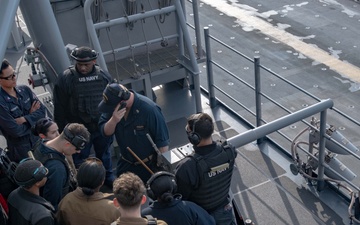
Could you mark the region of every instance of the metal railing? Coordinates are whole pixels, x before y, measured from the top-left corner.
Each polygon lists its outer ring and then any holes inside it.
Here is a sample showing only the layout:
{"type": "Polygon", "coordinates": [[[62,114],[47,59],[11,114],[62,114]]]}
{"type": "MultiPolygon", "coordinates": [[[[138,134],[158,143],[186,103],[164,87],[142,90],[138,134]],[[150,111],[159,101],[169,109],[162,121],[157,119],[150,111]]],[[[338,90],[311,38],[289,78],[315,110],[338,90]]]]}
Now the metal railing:
{"type": "MultiPolygon", "coordinates": [[[[102,69],[108,71],[107,67],[99,39],[96,32],[101,29],[111,28],[116,25],[129,23],[147,18],[172,12],[176,12],[178,31],[177,35],[173,36],[169,36],[169,38],[179,38],[179,52],[181,55],[179,62],[183,65],[188,72],[192,74],[195,90],[195,94],[196,108],[199,113],[201,110],[201,106],[199,72],[195,52],[191,51],[192,45],[183,10],[183,6],[181,0],[176,0],[173,5],[158,9],[153,9],[149,11],[107,20],[103,22],[95,23],[93,22],[91,12],[91,6],[95,0],[89,0],[85,2],[84,7],[85,20],[89,37],[94,49],[100,53],[98,60],[99,64],[102,69]],[[184,56],[185,52],[184,48],[188,48],[189,60],[184,56]]],[[[149,42],[162,40],[160,39],[156,40],[150,40],[137,44],[140,46],[144,46],[149,44],[149,42]]],[[[135,47],[131,46],[129,47],[113,49],[112,51],[118,52],[135,47]]],[[[106,54],[110,54],[109,50],[106,54]]]]}
{"type": "MultiPolygon", "coordinates": [[[[309,109],[316,106],[320,103],[316,103],[312,106],[305,109],[305,111],[301,110],[293,112],[266,94],[261,89],[260,80],[260,72],[265,71],[279,79],[317,102],[324,102],[321,99],[281,76],[270,69],[260,64],[260,58],[256,56],[252,59],[244,54],[209,34],[209,28],[205,26],[204,33],[206,57],[207,83],[208,86],[206,91],[208,94],[210,107],[213,108],[220,104],[228,108],[226,104],[216,96],[217,92],[225,96],[227,100],[232,101],[241,107],[250,114],[255,117],[255,123],[252,123],[248,120],[244,118],[236,112],[232,111],[237,116],[243,119],[253,129],[230,139],[238,147],[255,140],[260,144],[265,137],[282,149],[285,147],[280,145],[276,142],[277,141],[265,136],[275,131],[291,143],[292,139],[278,129],[280,129],[293,123],[300,121],[312,129],[318,131],[320,135],[318,160],[319,164],[318,171],[318,190],[322,190],[324,185],[324,168],[328,169],[334,173],[355,189],[360,191],[359,187],[332,169],[324,162],[325,154],[325,141],[331,141],[358,160],[360,160],[360,157],[347,148],[341,143],[326,134],[326,118],[327,114],[326,110],[322,109],[316,112],[309,109]],[[228,49],[238,57],[246,60],[254,65],[254,86],[242,79],[237,75],[232,72],[212,59],[210,42],[213,41],[228,49]],[[255,113],[236,98],[232,96],[224,90],[217,86],[214,81],[213,66],[222,71],[221,76],[228,76],[235,79],[255,92],[255,113]],[[261,99],[265,99],[264,98],[287,113],[288,115],[269,123],[262,118],[262,108],[261,99]],[[315,127],[303,119],[320,112],[320,128],[315,127]],[[297,119],[285,122],[289,117],[294,118],[298,115],[297,119]]],[[[345,118],[354,124],[360,126],[359,122],[345,113],[334,107],[327,105],[332,111],[345,118]]],[[[309,155],[310,153],[301,147],[299,147],[304,153],[309,155]]],[[[314,157],[312,154],[310,157],[314,157]]]]}

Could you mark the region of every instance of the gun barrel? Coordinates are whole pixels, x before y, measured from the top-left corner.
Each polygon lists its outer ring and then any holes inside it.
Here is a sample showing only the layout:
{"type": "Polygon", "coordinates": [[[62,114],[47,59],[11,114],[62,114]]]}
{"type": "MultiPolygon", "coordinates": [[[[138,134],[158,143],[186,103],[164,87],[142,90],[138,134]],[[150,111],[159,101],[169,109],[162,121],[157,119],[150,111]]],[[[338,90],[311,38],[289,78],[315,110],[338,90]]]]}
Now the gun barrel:
{"type": "Polygon", "coordinates": [[[148,139],[152,145],[153,149],[154,148],[158,155],[161,155],[162,154],[159,149],[158,149],[156,145],[149,134],[148,132],[146,135],[148,139]]]}

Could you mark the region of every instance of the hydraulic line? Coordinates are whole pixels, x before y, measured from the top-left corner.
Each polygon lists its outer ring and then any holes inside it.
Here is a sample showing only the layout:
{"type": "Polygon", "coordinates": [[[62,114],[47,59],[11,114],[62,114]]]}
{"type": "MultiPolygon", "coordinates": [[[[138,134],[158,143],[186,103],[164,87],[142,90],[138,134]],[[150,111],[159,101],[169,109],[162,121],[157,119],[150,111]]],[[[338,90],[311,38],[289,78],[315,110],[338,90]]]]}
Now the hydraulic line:
{"type": "MultiPolygon", "coordinates": [[[[91,11],[93,23],[96,23],[101,21],[101,17],[103,16],[103,12],[105,11],[103,7],[103,0],[94,0],[94,1],[91,7],[91,11]]],[[[100,30],[97,30],[97,36],[100,37],[100,30]]],[[[107,12],[106,15],[108,15],[107,12]]]]}
{"type": "MultiPolygon", "coordinates": [[[[301,159],[300,159],[298,154],[297,149],[300,144],[305,144],[310,145],[309,143],[302,141],[297,141],[298,138],[307,131],[311,129],[309,128],[305,128],[305,129],[301,131],[296,135],[291,144],[291,151],[293,160],[298,163],[299,172],[303,177],[308,179],[309,180],[318,180],[318,178],[310,175],[306,173],[306,172],[302,166],[301,159]]],[[[350,198],[350,202],[348,208],[348,213],[351,225],[353,221],[360,223],[360,221],[359,220],[355,218],[355,216],[352,212],[353,207],[355,203],[356,197],[356,196],[353,190],[349,187],[343,184],[341,181],[330,178],[324,178],[324,181],[335,183],[335,184],[338,188],[342,188],[349,192],[350,198]]],[[[308,156],[314,157],[316,157],[311,154],[308,156]]],[[[315,150],[316,149],[318,147],[314,146],[315,150]]],[[[316,123],[312,125],[316,125],[318,123],[316,123]]]]}
{"type": "Polygon", "coordinates": [[[92,13],[91,13],[93,16],[93,21],[94,23],[99,22],[100,22],[100,19],[103,14],[102,15],[102,11],[103,7],[102,0],[94,0],[92,7],[92,13]]]}
{"type": "MultiPolygon", "coordinates": [[[[128,26],[127,27],[126,32],[129,43],[130,51],[131,51],[131,55],[133,63],[134,70],[134,74],[133,74],[130,76],[136,79],[137,79],[141,77],[141,75],[138,71],[136,67],[135,56],[134,57],[134,52],[130,36],[129,29],[132,30],[132,27],[128,26]]],[[[136,9],[131,8],[133,9],[124,10],[126,9],[124,5],[123,6],[124,14],[127,19],[128,17],[127,11],[130,12],[135,12],[138,10],[136,9]]],[[[127,3],[131,2],[128,6],[132,7],[136,6],[136,0],[127,0],[127,3]]],[[[128,22],[127,25],[130,25],[130,22],[128,22]]]]}
{"type": "MultiPolygon", "coordinates": [[[[161,29],[157,20],[155,16],[154,15],[154,19],[160,34],[161,38],[162,38],[161,45],[162,47],[166,47],[168,44],[167,40],[165,39],[161,29]]],[[[148,0],[148,4],[149,4],[151,10],[153,10],[153,7],[152,9],[150,0],[148,0]]]]}
{"type": "Polygon", "coordinates": [[[110,33],[110,29],[108,26],[106,29],[106,32],[110,46],[111,46],[113,58],[115,67],[116,75],[118,75],[118,71],[117,67],[116,56],[112,41],[111,40],[109,33],[110,33]]]}
{"type": "Polygon", "coordinates": [[[32,47],[28,47],[27,50],[30,50],[35,52],[39,54],[39,56],[49,67],[55,76],[56,77],[58,76],[57,73],[51,64],[46,57],[39,49],[32,47]]]}
{"type": "MultiPolygon", "coordinates": [[[[126,12],[125,10],[125,6],[124,8],[124,12],[126,17],[129,17],[127,16],[137,14],[137,4],[136,0],[127,0],[126,3],[127,3],[126,6],[126,12]]],[[[133,29],[134,25],[135,22],[128,22],[127,25],[131,31],[133,29]]]]}
{"type": "MultiPolygon", "coordinates": [[[[159,9],[170,6],[171,4],[171,0],[160,0],[158,1],[159,7],[159,9]]],[[[170,14],[169,13],[167,14],[163,14],[159,15],[159,19],[160,23],[164,23],[165,21],[166,16],[170,14]]]]}
{"type": "MultiPolygon", "coordinates": [[[[148,71],[150,74],[150,80],[151,78],[151,73],[152,71],[150,58],[149,43],[148,43],[146,35],[144,28],[145,19],[143,20],[141,20],[141,26],[143,35],[145,40],[146,46],[147,56],[149,71],[148,71]]],[[[143,9],[143,4],[142,7],[143,9]]]]}

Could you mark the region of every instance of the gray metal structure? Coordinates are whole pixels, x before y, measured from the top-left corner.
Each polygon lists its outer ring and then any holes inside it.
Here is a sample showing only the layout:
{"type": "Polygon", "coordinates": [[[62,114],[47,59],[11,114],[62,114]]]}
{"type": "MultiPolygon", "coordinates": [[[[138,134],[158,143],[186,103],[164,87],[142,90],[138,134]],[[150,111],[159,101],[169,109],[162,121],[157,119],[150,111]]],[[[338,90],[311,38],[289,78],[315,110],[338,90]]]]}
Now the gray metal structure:
{"type": "Polygon", "coordinates": [[[0,58],[4,58],[8,42],[10,35],[11,29],[13,25],[16,13],[20,0],[8,1],[6,1],[2,0],[3,1],[0,1],[1,5],[0,12],[0,28],[2,32],[3,40],[7,40],[5,41],[1,41],[0,44],[0,58]]]}

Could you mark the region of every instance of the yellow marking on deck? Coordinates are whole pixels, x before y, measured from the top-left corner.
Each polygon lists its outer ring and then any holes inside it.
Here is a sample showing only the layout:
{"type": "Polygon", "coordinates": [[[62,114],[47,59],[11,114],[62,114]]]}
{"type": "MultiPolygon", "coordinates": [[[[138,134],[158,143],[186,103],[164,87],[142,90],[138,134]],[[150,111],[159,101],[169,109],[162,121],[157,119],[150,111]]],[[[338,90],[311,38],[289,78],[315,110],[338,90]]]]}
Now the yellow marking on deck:
{"type": "Polygon", "coordinates": [[[327,66],[332,70],[335,71],[341,75],[350,79],[355,82],[360,82],[360,68],[354,65],[347,62],[342,61],[331,55],[327,52],[319,48],[313,46],[302,41],[297,37],[283,30],[277,28],[272,25],[264,20],[250,14],[250,12],[228,4],[223,1],[217,0],[200,0],[203,2],[217,9],[227,15],[236,18],[243,23],[260,31],[264,34],[277,40],[291,47],[300,53],[314,60],[327,66]]]}

